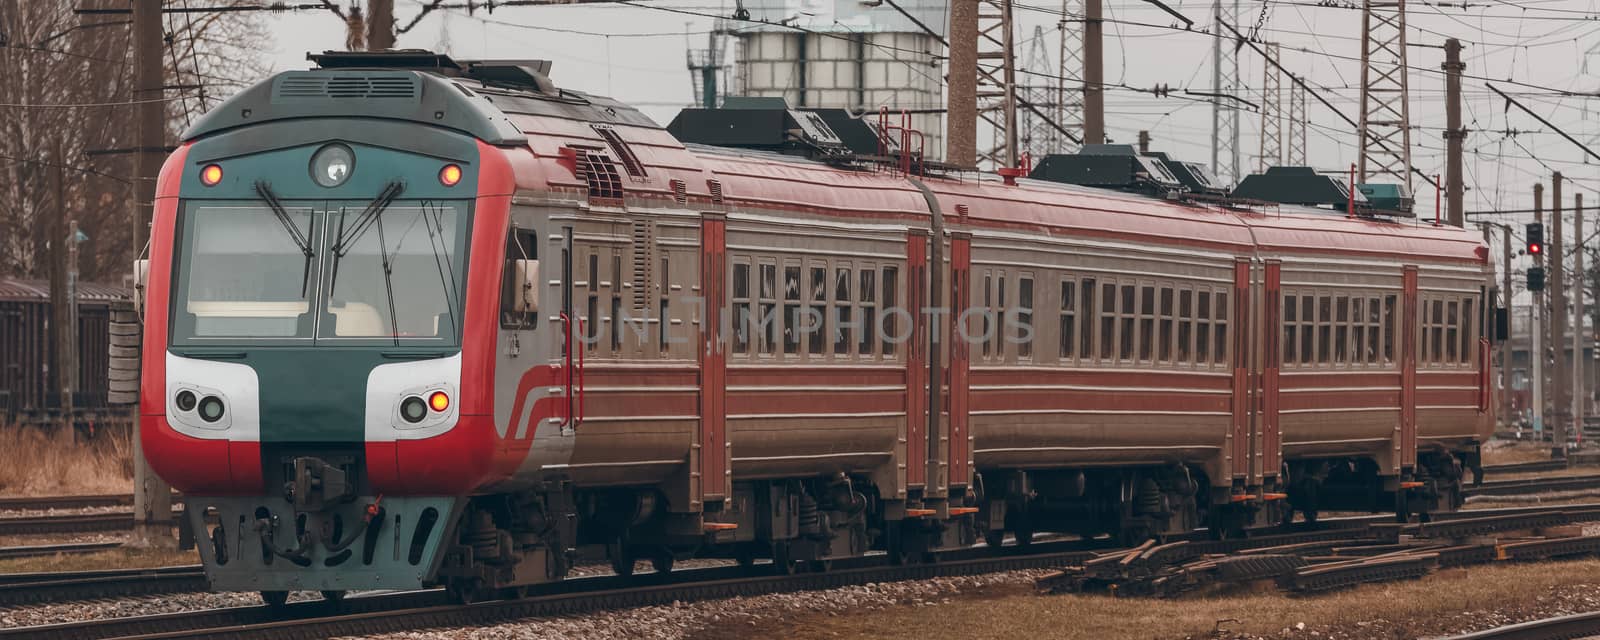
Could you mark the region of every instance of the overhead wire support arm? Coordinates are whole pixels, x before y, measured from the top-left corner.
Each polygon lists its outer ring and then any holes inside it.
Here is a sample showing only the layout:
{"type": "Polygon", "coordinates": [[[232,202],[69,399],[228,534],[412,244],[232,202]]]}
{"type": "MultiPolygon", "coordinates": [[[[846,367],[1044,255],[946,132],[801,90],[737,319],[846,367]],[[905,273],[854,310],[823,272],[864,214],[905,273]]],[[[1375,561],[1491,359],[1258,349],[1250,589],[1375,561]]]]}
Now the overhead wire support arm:
{"type": "Polygon", "coordinates": [[[1591,157],[1600,160],[1600,155],[1543,117],[1519,102],[1490,83],[1484,85],[1503,98],[1510,105],[1515,106],[1578,147],[1591,157]]]}

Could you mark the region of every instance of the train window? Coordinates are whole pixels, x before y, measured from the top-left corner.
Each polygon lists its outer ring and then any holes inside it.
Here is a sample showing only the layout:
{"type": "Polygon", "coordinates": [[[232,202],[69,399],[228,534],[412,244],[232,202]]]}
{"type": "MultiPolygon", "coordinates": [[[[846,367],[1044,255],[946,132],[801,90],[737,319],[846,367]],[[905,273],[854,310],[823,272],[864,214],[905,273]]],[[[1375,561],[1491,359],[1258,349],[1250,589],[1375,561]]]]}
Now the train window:
{"type": "Polygon", "coordinates": [[[1353,297],[1349,299],[1351,326],[1350,330],[1351,334],[1349,348],[1348,362],[1355,364],[1361,364],[1365,362],[1364,353],[1364,345],[1366,332],[1364,307],[1365,297],[1353,297]]]}
{"type": "Polygon", "coordinates": [[[1216,312],[1216,319],[1214,323],[1213,362],[1217,364],[1226,364],[1229,351],[1228,344],[1229,308],[1228,304],[1229,294],[1225,292],[1217,292],[1215,296],[1216,312]]]}
{"type": "Polygon", "coordinates": [[[885,266],[882,270],[881,282],[884,316],[881,321],[882,327],[882,355],[887,356],[894,356],[896,342],[902,338],[898,330],[897,321],[897,316],[900,312],[897,307],[898,279],[898,268],[893,266],[885,266]]]}
{"type": "Polygon", "coordinates": [[[591,252],[588,257],[587,290],[588,288],[586,314],[584,318],[583,334],[586,340],[587,349],[593,351],[598,341],[597,325],[599,320],[598,295],[599,277],[598,255],[591,252]]]}
{"type": "Polygon", "coordinates": [[[865,356],[870,356],[874,354],[877,341],[876,330],[877,323],[876,304],[876,271],[869,267],[865,267],[859,273],[858,299],[860,304],[859,354],[865,356]]]}
{"type": "Polygon", "coordinates": [[[1298,305],[1296,296],[1286,294],[1281,302],[1282,308],[1283,340],[1282,347],[1282,365],[1290,365],[1297,362],[1297,341],[1299,329],[1298,322],[1298,305]]]}
{"type": "Polygon", "coordinates": [[[1197,291],[1196,317],[1197,321],[1195,332],[1196,337],[1195,362],[1203,365],[1210,362],[1211,314],[1211,291],[1197,291]]]}
{"type": "Polygon", "coordinates": [[[996,279],[996,306],[991,311],[991,315],[995,320],[996,329],[988,337],[993,343],[993,355],[998,360],[1005,360],[1006,340],[1009,329],[1006,315],[1007,303],[1007,293],[1006,278],[1004,272],[1000,272],[996,279]]]}
{"type": "Polygon", "coordinates": [[[658,275],[660,284],[658,288],[658,350],[664,356],[670,352],[670,307],[671,281],[668,256],[664,253],[660,259],[660,263],[658,275]]]}
{"type": "Polygon", "coordinates": [[[1033,279],[1028,276],[1019,276],[1018,281],[1019,290],[1017,301],[1018,306],[1017,321],[1018,328],[1017,345],[1019,358],[1031,358],[1032,353],[1033,321],[1033,279]]]}
{"type": "Polygon", "coordinates": [[[749,330],[751,325],[750,294],[750,265],[736,262],[733,266],[732,290],[733,322],[733,352],[737,354],[744,354],[749,352],[749,330]]]}
{"type": "Polygon", "coordinates": [[[1430,350],[1425,361],[1431,363],[1442,362],[1442,345],[1444,313],[1444,301],[1438,299],[1431,301],[1432,320],[1431,331],[1428,337],[1430,350]]]}
{"type": "Polygon", "coordinates": [[[1162,362],[1167,363],[1171,362],[1174,325],[1174,291],[1172,287],[1161,287],[1159,297],[1159,323],[1157,339],[1158,347],[1157,359],[1162,362]]]}
{"type": "Polygon", "coordinates": [[[1143,285],[1140,290],[1140,301],[1138,321],[1139,325],[1139,343],[1138,348],[1139,360],[1143,362],[1152,361],[1153,351],[1155,320],[1155,288],[1150,285],[1143,285]]]}
{"type": "Polygon", "coordinates": [[[1445,333],[1445,352],[1446,362],[1453,364],[1459,362],[1459,327],[1461,319],[1459,315],[1459,301],[1452,300],[1447,303],[1446,308],[1445,333]]]}
{"type": "Polygon", "coordinates": [[[851,329],[853,325],[851,303],[853,299],[851,293],[853,271],[848,265],[835,268],[834,314],[835,328],[833,351],[835,355],[849,355],[852,340],[851,329]]]}
{"type": "Polygon", "coordinates": [[[1331,363],[1332,329],[1332,296],[1317,296],[1318,311],[1317,316],[1317,356],[1316,361],[1321,364],[1331,363]]]}
{"type": "Polygon", "coordinates": [[[1117,311],[1116,298],[1117,287],[1115,283],[1104,283],[1101,288],[1101,320],[1099,330],[1099,359],[1104,362],[1112,362],[1116,337],[1116,315],[1117,311]]]}
{"type": "Polygon", "coordinates": [[[1367,302],[1367,318],[1368,334],[1365,349],[1365,362],[1369,364],[1375,364],[1379,362],[1378,356],[1380,349],[1379,345],[1381,338],[1382,329],[1381,310],[1378,297],[1368,297],[1367,302]]]}
{"type": "MultiPolygon", "coordinates": [[[[517,281],[516,265],[519,260],[538,260],[538,252],[537,231],[530,229],[512,228],[508,232],[503,269],[503,278],[501,296],[501,328],[530,330],[538,327],[538,309],[524,313],[519,313],[514,310],[517,297],[523,295],[521,288],[523,283],[517,281]]],[[[533,286],[542,287],[544,282],[539,281],[533,286]]],[[[534,300],[538,301],[536,290],[534,300]]]]}
{"type": "Polygon", "coordinates": [[[622,298],[621,291],[623,284],[621,264],[621,258],[619,254],[613,254],[612,267],[612,277],[609,287],[611,294],[610,314],[608,320],[610,327],[610,343],[613,354],[621,350],[622,327],[625,321],[622,312],[622,298]]]}
{"type": "Polygon", "coordinates": [[[1348,361],[1349,343],[1349,299],[1345,296],[1335,296],[1334,301],[1334,324],[1333,329],[1334,343],[1332,353],[1332,363],[1344,363],[1348,361]]]}
{"type": "Polygon", "coordinates": [[[783,352],[788,355],[799,354],[800,338],[801,293],[800,289],[801,267],[797,265],[786,265],[784,269],[783,288],[784,301],[783,352]]]}
{"type": "Polygon", "coordinates": [[[1094,340],[1097,283],[1095,278],[1084,278],[1078,288],[1080,298],[1079,313],[1079,330],[1081,339],[1079,344],[1078,357],[1082,359],[1093,358],[1094,354],[1093,348],[1094,340]]]}
{"type": "Polygon", "coordinates": [[[1383,322],[1384,326],[1383,339],[1383,359],[1386,364],[1394,362],[1394,341],[1397,330],[1395,325],[1396,319],[1396,306],[1397,298],[1391,294],[1384,297],[1383,306],[1383,322]]]}
{"type": "Polygon", "coordinates": [[[1188,363],[1193,352],[1193,292],[1189,289],[1181,289],[1179,293],[1177,338],[1176,343],[1177,350],[1176,361],[1180,363],[1188,363]]]}
{"type": "Polygon", "coordinates": [[[776,316],[776,275],[777,267],[773,264],[760,264],[759,269],[760,275],[759,292],[759,315],[757,319],[757,333],[759,337],[759,352],[763,354],[772,354],[776,348],[776,333],[778,320],[776,316]]]}
{"type": "Polygon", "coordinates": [[[985,311],[981,316],[982,329],[978,336],[982,342],[981,353],[985,359],[989,358],[992,350],[990,340],[992,326],[988,311],[993,305],[993,274],[985,271],[982,306],[985,311]]]}
{"type": "Polygon", "coordinates": [[[1311,295],[1303,295],[1299,298],[1300,304],[1301,339],[1300,350],[1300,364],[1305,365],[1312,364],[1315,360],[1315,297],[1311,295]]]}
{"type": "Polygon", "coordinates": [[[1064,276],[1061,282],[1060,289],[1059,347],[1057,356],[1063,361],[1070,361],[1074,356],[1076,343],[1078,339],[1076,327],[1076,282],[1069,276],[1064,276]]]}
{"type": "Polygon", "coordinates": [[[1136,300],[1136,286],[1131,284],[1121,285],[1121,297],[1119,301],[1119,344],[1118,357],[1119,361],[1126,362],[1133,360],[1135,341],[1135,318],[1137,313],[1136,300]]]}
{"type": "Polygon", "coordinates": [[[1474,330],[1477,323],[1477,318],[1474,314],[1475,298],[1469,297],[1462,301],[1460,341],[1459,362],[1469,364],[1473,362],[1473,357],[1476,331],[1474,330]]]}
{"type": "Polygon", "coordinates": [[[810,268],[810,306],[808,315],[810,316],[810,331],[807,336],[807,353],[811,355],[823,355],[825,351],[825,339],[827,335],[827,286],[826,267],[814,264],[810,268]]]}

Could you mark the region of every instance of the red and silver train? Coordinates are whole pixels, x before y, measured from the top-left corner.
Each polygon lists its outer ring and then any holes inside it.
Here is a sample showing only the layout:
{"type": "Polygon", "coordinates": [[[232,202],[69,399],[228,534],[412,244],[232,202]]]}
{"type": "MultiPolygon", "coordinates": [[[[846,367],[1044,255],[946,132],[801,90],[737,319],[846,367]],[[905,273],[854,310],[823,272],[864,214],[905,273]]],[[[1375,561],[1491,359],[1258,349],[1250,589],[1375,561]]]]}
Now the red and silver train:
{"type": "Polygon", "coordinates": [[[809,159],[767,152],[687,145],[625,104],[554,87],[540,62],[458,62],[430,53],[316,55],[319,69],[281,73],[224,103],[189,130],[161,173],[146,291],[141,443],[155,469],[184,494],[214,589],[259,591],[276,602],[288,591],[449,586],[460,595],[562,579],[583,549],[605,548],[619,572],[693,556],[772,559],[780,571],[825,569],[829,560],[885,550],[898,562],[917,562],[977,541],[1028,543],[1036,531],[1140,537],[1211,526],[1219,534],[1298,510],[1393,510],[1403,515],[1451,508],[1492,427],[1484,329],[1492,276],[1484,245],[1465,230],[1289,207],[1245,208],[961,172],[907,171],[897,162],[809,159]]]}

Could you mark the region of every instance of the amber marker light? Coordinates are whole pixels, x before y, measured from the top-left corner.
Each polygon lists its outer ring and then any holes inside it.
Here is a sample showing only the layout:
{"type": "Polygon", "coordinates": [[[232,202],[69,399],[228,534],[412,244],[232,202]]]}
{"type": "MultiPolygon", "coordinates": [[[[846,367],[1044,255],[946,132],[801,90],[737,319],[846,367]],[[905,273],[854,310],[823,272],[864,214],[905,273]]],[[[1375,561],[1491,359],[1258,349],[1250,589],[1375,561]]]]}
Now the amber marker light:
{"type": "Polygon", "coordinates": [[[215,186],[220,182],[223,176],[223,171],[220,165],[215,164],[205,165],[201,172],[201,180],[205,186],[215,186]]]}
{"type": "Polygon", "coordinates": [[[450,400],[447,394],[442,391],[435,391],[429,395],[428,402],[431,409],[436,412],[443,412],[449,408],[450,400]]]}
{"type": "Polygon", "coordinates": [[[451,187],[459,183],[462,177],[462,171],[461,167],[455,164],[447,164],[441,170],[439,174],[440,181],[444,186],[451,187]]]}

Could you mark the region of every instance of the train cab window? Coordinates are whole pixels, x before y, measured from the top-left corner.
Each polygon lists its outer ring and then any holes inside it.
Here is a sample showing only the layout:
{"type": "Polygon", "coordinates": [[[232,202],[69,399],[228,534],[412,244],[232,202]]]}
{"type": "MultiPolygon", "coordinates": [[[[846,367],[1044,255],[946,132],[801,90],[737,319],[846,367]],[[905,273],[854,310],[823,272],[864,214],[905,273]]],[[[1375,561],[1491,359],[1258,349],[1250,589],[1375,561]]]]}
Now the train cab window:
{"type": "Polygon", "coordinates": [[[1214,334],[1213,349],[1213,362],[1217,364],[1226,364],[1229,351],[1228,346],[1229,309],[1228,300],[1230,295],[1226,292],[1215,293],[1216,319],[1213,325],[1214,334]]]}
{"type": "Polygon", "coordinates": [[[587,299],[586,314],[584,318],[583,334],[585,337],[588,350],[593,351],[598,343],[599,301],[599,288],[600,276],[598,254],[592,253],[588,256],[587,289],[587,299]]]}
{"type": "Polygon", "coordinates": [[[1208,364],[1211,359],[1210,339],[1211,335],[1211,308],[1212,296],[1211,291],[1197,291],[1196,318],[1196,330],[1195,363],[1202,365],[1208,364]]]}
{"type": "Polygon", "coordinates": [[[1332,351],[1332,363],[1341,364],[1347,362],[1349,347],[1349,299],[1345,296],[1337,296],[1333,298],[1334,304],[1334,322],[1333,329],[1334,343],[1332,351]]]}
{"type": "Polygon", "coordinates": [[[1317,296],[1317,364],[1327,364],[1332,362],[1331,354],[1332,338],[1332,307],[1333,297],[1325,295],[1317,296]]]}
{"type": "Polygon", "coordinates": [[[877,323],[877,300],[876,271],[869,266],[861,269],[859,275],[858,299],[860,308],[860,313],[858,350],[860,355],[870,356],[874,354],[877,341],[876,331],[877,323]]]}
{"type": "Polygon", "coordinates": [[[759,314],[756,320],[757,334],[759,338],[759,353],[772,355],[776,348],[776,335],[778,320],[776,316],[776,265],[768,263],[759,265],[759,314]]]}
{"type": "Polygon", "coordinates": [[[1033,278],[1024,275],[1018,277],[1017,316],[1017,346],[1019,359],[1032,359],[1033,327],[1033,278]]]}
{"type": "Polygon", "coordinates": [[[893,266],[884,266],[882,270],[881,284],[882,302],[884,313],[881,323],[882,337],[881,342],[882,348],[881,353],[885,356],[894,356],[896,343],[905,337],[899,333],[897,320],[901,312],[898,307],[898,268],[893,266]]]}
{"type": "Polygon", "coordinates": [[[815,356],[825,355],[825,339],[828,334],[827,329],[827,282],[826,267],[814,263],[810,268],[809,289],[810,305],[809,309],[810,323],[807,338],[807,354],[815,356]]]}
{"type": "Polygon", "coordinates": [[[1080,339],[1078,354],[1079,359],[1090,359],[1094,357],[1093,345],[1094,339],[1096,301],[1095,297],[1097,290],[1095,278],[1084,278],[1078,288],[1080,302],[1078,316],[1080,339]]]}
{"type": "Polygon", "coordinates": [[[1076,324],[1076,315],[1077,303],[1076,282],[1069,276],[1064,276],[1060,284],[1060,303],[1058,356],[1061,361],[1068,362],[1074,357],[1076,344],[1078,339],[1076,324]]]}
{"type": "Polygon", "coordinates": [[[1297,297],[1291,295],[1287,295],[1281,299],[1281,314],[1283,327],[1282,350],[1282,364],[1286,366],[1297,363],[1297,352],[1299,329],[1297,297]]]}
{"type": "Polygon", "coordinates": [[[1178,294],[1178,320],[1176,344],[1176,361],[1185,364],[1190,363],[1193,352],[1193,328],[1194,324],[1193,305],[1194,291],[1190,289],[1181,289],[1178,294]]]}
{"type": "Polygon", "coordinates": [[[1396,326],[1396,319],[1397,297],[1393,294],[1384,296],[1383,303],[1383,334],[1382,347],[1383,359],[1386,364],[1394,362],[1396,326]]]}
{"type": "Polygon", "coordinates": [[[834,313],[834,322],[835,328],[833,350],[834,355],[849,355],[852,342],[851,329],[853,325],[851,303],[853,299],[851,293],[853,271],[848,265],[835,268],[834,313]]]}
{"type": "Polygon", "coordinates": [[[1174,328],[1174,289],[1170,287],[1162,287],[1159,291],[1159,325],[1157,331],[1157,359],[1163,363],[1170,363],[1172,359],[1172,347],[1174,328]]]}
{"type": "Polygon", "coordinates": [[[787,355],[794,355],[799,353],[800,346],[801,320],[801,267],[797,265],[785,265],[783,277],[783,298],[784,302],[783,327],[783,353],[787,355]]]}
{"type": "Polygon", "coordinates": [[[1156,289],[1150,285],[1145,285],[1140,288],[1140,296],[1138,322],[1138,359],[1142,362],[1149,362],[1153,359],[1155,320],[1155,299],[1156,289]]]}
{"type": "Polygon", "coordinates": [[[732,289],[733,353],[744,354],[749,352],[749,332],[752,325],[750,291],[750,264],[734,263],[733,268],[732,289]]]}
{"type": "Polygon", "coordinates": [[[1113,283],[1104,283],[1101,288],[1101,320],[1099,330],[1099,359],[1103,362],[1112,362],[1117,338],[1116,329],[1116,322],[1117,308],[1116,299],[1117,285],[1113,283]]]}
{"type": "MultiPolygon", "coordinates": [[[[537,267],[538,255],[538,236],[536,230],[512,228],[508,234],[502,276],[501,305],[500,315],[502,329],[512,329],[531,330],[536,328],[538,323],[538,312],[537,308],[524,312],[515,311],[518,298],[524,295],[522,288],[524,282],[519,282],[517,270],[518,261],[533,261],[532,265],[537,267]]],[[[537,272],[530,275],[535,287],[544,286],[537,272]]],[[[537,301],[541,291],[533,291],[533,300],[537,301]]]]}

